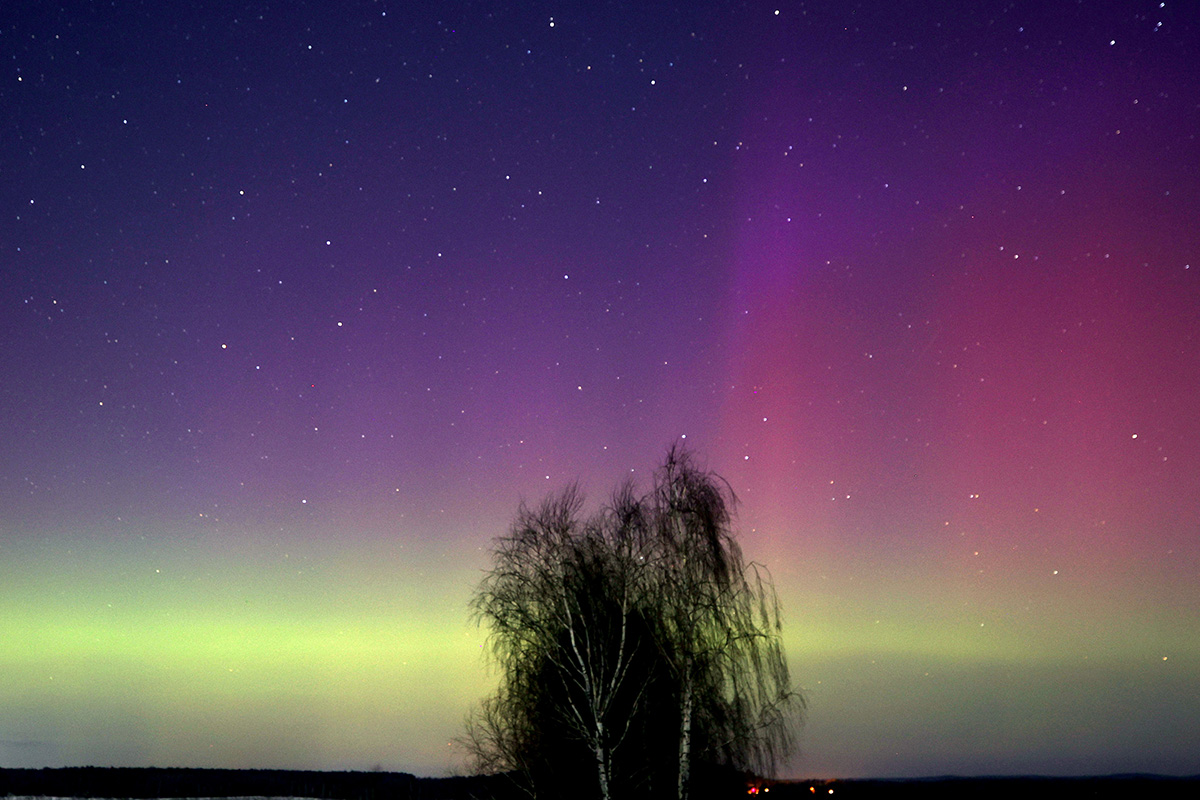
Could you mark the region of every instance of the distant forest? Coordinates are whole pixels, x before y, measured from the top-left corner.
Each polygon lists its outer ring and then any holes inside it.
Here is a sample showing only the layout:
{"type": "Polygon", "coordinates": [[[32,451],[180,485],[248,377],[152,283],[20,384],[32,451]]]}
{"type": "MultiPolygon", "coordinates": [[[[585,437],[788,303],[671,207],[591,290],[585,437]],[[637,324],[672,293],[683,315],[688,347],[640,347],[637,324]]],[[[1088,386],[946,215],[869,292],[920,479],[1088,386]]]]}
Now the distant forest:
{"type": "MultiPolygon", "coordinates": [[[[50,769],[0,769],[0,797],[109,798],[319,798],[337,800],[505,800],[517,797],[511,782],[501,775],[468,777],[420,778],[407,773],[81,767],[50,769]]],[[[698,796],[731,798],[744,797],[790,799],[824,797],[834,800],[865,798],[947,800],[968,797],[979,800],[1019,797],[1028,800],[1069,797],[1110,798],[1146,797],[1187,800],[1200,796],[1200,776],[1180,777],[1121,775],[1077,778],[1014,777],[1010,778],[943,778],[899,780],[806,780],[750,783],[738,790],[698,796]]]]}
{"type": "Polygon", "coordinates": [[[159,768],[111,768],[81,767],[53,769],[0,769],[0,795],[47,797],[110,798],[286,797],[325,798],[332,800],[404,800],[411,798],[425,800],[454,800],[473,797],[503,797],[497,777],[419,778],[407,773],[159,768]]]}

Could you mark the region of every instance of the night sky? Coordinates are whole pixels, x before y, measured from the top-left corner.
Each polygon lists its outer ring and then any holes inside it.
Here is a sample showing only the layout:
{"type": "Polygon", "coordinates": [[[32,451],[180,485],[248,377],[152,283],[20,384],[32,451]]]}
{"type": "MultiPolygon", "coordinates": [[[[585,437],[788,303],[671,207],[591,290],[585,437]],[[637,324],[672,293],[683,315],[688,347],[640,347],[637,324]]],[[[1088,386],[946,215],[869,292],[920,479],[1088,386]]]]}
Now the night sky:
{"type": "Polygon", "coordinates": [[[792,776],[1200,772],[1200,40],[1198,7],[1184,2],[446,3],[115,3],[4,3],[0,24],[0,766],[119,765],[401,770],[437,776],[464,763],[450,741],[495,682],[466,603],[517,508],[579,479],[594,507],[624,477],[644,481],[671,443],[685,444],[737,492],[742,547],[771,570],[784,605],[786,650],[810,706],[792,776]]]}

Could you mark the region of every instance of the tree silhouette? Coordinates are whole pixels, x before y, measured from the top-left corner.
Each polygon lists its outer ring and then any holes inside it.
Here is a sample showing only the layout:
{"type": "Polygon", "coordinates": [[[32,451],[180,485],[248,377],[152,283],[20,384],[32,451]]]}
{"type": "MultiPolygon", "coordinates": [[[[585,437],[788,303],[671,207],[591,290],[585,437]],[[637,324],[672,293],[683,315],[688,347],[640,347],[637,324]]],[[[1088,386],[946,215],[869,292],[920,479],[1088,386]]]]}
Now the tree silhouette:
{"type": "Polygon", "coordinates": [[[693,760],[714,762],[763,774],[773,774],[780,758],[787,755],[795,744],[790,716],[802,699],[791,688],[789,671],[780,640],[781,624],[777,598],[764,566],[746,563],[731,530],[734,494],[719,477],[698,470],[688,452],[672,447],[656,476],[649,517],[655,521],[657,550],[661,561],[656,575],[659,592],[654,609],[663,656],[678,685],[679,742],[676,796],[686,799],[693,760]]]}
{"type": "Polygon", "coordinates": [[[531,796],[592,794],[603,799],[671,793],[686,799],[697,770],[710,773],[717,768],[771,773],[793,744],[795,713],[803,703],[791,687],[781,642],[778,604],[764,567],[745,564],[731,530],[732,493],[721,479],[697,469],[687,451],[671,448],[648,495],[639,497],[631,484],[621,485],[601,511],[584,520],[582,494],[573,486],[531,510],[523,504],[509,533],[496,541],[493,567],[480,584],[472,604],[475,617],[490,628],[490,644],[500,671],[500,688],[471,717],[464,742],[481,772],[509,772],[531,796]],[[586,774],[590,788],[578,785],[586,774]]]}

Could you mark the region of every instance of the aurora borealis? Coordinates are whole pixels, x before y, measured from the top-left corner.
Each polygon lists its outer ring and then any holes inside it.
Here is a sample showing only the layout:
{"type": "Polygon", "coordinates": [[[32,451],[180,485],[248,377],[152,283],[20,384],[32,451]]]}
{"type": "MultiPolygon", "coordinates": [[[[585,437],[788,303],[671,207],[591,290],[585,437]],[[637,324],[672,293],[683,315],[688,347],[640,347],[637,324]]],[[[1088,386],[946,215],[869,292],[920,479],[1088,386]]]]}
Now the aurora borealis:
{"type": "Polygon", "coordinates": [[[463,761],[449,742],[493,683],[466,602],[517,507],[578,479],[595,504],[621,479],[641,477],[680,440],[737,492],[742,548],[770,568],[782,600],[792,674],[810,701],[794,776],[1200,773],[1200,69],[1200,22],[1186,2],[598,4],[594,3],[18,4],[0,15],[0,766],[185,766],[395,770],[440,775],[463,761]]]}

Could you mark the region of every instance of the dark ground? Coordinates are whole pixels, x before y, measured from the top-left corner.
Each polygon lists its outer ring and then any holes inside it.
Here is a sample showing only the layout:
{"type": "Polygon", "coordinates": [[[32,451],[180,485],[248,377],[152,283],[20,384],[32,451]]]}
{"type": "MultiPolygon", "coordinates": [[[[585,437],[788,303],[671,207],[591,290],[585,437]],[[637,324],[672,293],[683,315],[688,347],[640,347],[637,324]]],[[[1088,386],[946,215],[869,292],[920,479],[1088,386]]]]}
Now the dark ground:
{"type": "MultiPolygon", "coordinates": [[[[0,796],[143,798],[232,797],[308,797],[335,800],[463,800],[470,798],[511,798],[508,782],[502,777],[417,778],[406,773],[191,769],[55,768],[54,769],[0,769],[0,796]]],[[[999,797],[1032,800],[1047,798],[1194,798],[1200,795],[1200,775],[1183,778],[1141,775],[1121,775],[1077,778],[938,778],[911,780],[857,780],[773,782],[693,797],[697,800],[753,796],[779,800],[822,797],[837,800],[845,798],[901,798],[986,800],[999,797]]]]}

